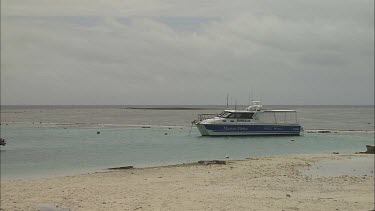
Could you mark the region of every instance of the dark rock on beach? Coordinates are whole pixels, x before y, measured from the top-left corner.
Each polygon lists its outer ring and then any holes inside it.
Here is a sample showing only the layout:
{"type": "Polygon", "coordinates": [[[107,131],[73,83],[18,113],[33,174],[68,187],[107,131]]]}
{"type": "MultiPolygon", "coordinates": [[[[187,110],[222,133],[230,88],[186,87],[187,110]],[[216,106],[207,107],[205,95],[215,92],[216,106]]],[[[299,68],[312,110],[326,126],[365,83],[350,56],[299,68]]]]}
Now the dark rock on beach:
{"type": "Polygon", "coordinates": [[[366,145],[367,151],[363,152],[358,152],[361,154],[375,154],[375,145],[366,145]]]}
{"type": "Polygon", "coordinates": [[[108,168],[108,170],[120,170],[131,169],[135,168],[132,166],[125,166],[121,167],[118,167],[108,168]]]}
{"type": "Polygon", "coordinates": [[[203,161],[198,161],[198,164],[209,165],[213,164],[226,165],[226,161],[218,160],[207,160],[205,161],[201,160],[203,161]]]}
{"type": "Polygon", "coordinates": [[[331,131],[327,130],[320,130],[316,132],[320,133],[331,133],[331,131]]]}
{"type": "Polygon", "coordinates": [[[366,145],[367,150],[366,153],[367,154],[375,154],[375,145],[366,145]]]}

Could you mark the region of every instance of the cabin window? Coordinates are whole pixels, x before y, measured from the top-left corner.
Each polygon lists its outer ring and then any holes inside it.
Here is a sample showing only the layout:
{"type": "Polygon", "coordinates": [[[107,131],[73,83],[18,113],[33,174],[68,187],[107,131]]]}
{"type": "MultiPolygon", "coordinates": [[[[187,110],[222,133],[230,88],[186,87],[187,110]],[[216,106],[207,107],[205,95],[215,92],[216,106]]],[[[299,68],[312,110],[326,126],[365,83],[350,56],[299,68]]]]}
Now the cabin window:
{"type": "Polygon", "coordinates": [[[222,115],[220,116],[223,118],[229,118],[244,119],[252,119],[253,113],[231,113],[227,112],[222,115]]]}
{"type": "Polygon", "coordinates": [[[243,119],[252,119],[253,113],[234,113],[232,114],[228,117],[226,118],[230,118],[243,119]]]}
{"type": "Polygon", "coordinates": [[[252,119],[253,113],[241,113],[241,114],[240,118],[243,119],[252,119]]]}
{"type": "Polygon", "coordinates": [[[234,118],[234,114],[230,113],[224,118],[234,118]]]}
{"type": "Polygon", "coordinates": [[[232,117],[233,118],[241,118],[241,113],[234,113],[232,117]]]}

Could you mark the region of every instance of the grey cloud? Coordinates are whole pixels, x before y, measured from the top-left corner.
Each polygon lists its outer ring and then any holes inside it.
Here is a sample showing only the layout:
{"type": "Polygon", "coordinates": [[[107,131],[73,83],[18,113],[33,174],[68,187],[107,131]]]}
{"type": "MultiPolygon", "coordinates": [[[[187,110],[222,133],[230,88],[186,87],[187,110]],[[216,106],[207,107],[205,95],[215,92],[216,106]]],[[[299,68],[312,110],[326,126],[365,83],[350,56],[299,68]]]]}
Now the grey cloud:
{"type": "Polygon", "coordinates": [[[115,1],[107,3],[93,2],[84,9],[85,1],[62,3],[59,8],[51,4],[39,5],[37,0],[32,4],[25,1],[7,1],[4,9],[6,18],[2,19],[2,68],[1,89],[3,103],[10,104],[222,104],[228,91],[241,103],[246,103],[249,90],[263,98],[267,104],[371,104],[373,100],[373,35],[373,11],[367,9],[374,3],[370,1],[287,1],[242,1],[238,2],[216,1],[205,2],[191,1],[183,3],[162,1],[152,6],[130,1],[125,4],[115,1]],[[110,13],[110,8],[116,8],[110,13]]]}

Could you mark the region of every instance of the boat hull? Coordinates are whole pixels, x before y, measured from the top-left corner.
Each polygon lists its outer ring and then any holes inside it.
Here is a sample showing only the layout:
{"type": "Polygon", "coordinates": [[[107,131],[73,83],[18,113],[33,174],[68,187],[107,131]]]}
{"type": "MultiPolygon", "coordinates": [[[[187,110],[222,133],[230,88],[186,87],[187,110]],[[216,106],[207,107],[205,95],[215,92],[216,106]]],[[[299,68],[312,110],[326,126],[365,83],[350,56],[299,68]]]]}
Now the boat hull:
{"type": "Polygon", "coordinates": [[[301,135],[301,126],[297,124],[289,124],[265,125],[266,124],[258,125],[233,125],[211,124],[203,124],[197,123],[196,125],[202,136],[228,136],[261,135],[301,135]]]}

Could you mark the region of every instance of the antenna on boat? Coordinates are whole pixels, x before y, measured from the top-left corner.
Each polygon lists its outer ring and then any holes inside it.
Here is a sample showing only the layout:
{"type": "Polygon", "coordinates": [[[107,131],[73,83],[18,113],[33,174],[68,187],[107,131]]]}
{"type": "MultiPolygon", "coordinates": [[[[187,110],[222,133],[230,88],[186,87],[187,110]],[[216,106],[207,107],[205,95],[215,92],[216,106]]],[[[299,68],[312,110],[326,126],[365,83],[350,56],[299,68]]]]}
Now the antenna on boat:
{"type": "Polygon", "coordinates": [[[233,110],[236,110],[237,104],[237,100],[235,100],[235,109],[233,110]]]}
{"type": "Polygon", "coordinates": [[[252,100],[252,96],[251,89],[249,91],[249,97],[248,95],[249,99],[247,100],[249,100],[248,105],[250,105],[252,100]]]}
{"type": "Polygon", "coordinates": [[[228,105],[229,93],[227,93],[226,102],[226,107],[228,110],[228,105]]]}
{"type": "Polygon", "coordinates": [[[248,105],[250,105],[251,101],[250,92],[249,90],[248,101],[248,105]]]}

